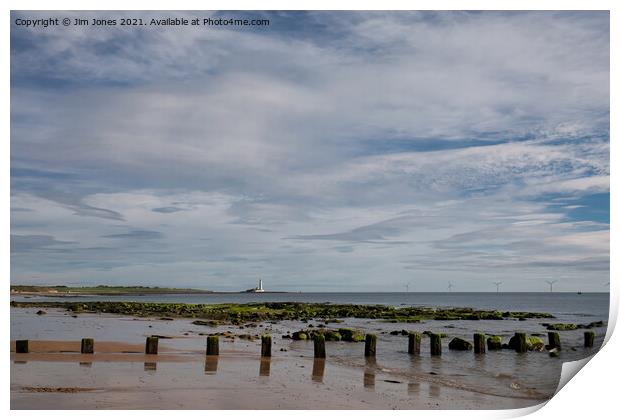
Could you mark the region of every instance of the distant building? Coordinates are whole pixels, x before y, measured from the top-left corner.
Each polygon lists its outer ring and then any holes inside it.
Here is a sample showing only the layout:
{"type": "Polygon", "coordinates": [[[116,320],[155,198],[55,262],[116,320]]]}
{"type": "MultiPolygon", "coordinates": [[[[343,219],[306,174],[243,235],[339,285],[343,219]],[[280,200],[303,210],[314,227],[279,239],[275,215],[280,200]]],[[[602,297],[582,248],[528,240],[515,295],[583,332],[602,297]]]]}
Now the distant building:
{"type": "Polygon", "coordinates": [[[258,288],[254,291],[257,292],[264,292],[263,286],[262,279],[259,278],[258,288]]]}
{"type": "Polygon", "coordinates": [[[258,286],[259,287],[246,290],[245,292],[250,293],[261,293],[266,291],[263,288],[263,284],[262,279],[259,279],[258,282],[258,286]]]}

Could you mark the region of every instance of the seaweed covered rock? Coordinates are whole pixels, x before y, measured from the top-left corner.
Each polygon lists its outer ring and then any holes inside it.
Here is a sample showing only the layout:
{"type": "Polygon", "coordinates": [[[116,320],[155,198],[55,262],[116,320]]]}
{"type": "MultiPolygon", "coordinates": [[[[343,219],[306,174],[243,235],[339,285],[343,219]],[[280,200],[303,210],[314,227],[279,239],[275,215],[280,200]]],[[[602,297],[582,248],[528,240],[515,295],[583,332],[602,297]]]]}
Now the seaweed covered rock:
{"type": "Polygon", "coordinates": [[[545,345],[542,339],[532,336],[528,336],[527,338],[527,342],[528,350],[531,351],[544,351],[545,349],[545,345]]]}
{"type": "Polygon", "coordinates": [[[340,335],[341,335],[342,341],[355,342],[360,342],[365,341],[365,337],[364,333],[358,330],[354,330],[349,328],[341,328],[337,330],[340,335]]]}
{"type": "Polygon", "coordinates": [[[307,332],[305,331],[295,331],[297,332],[293,332],[292,337],[293,340],[308,340],[309,337],[307,332]]]}
{"type": "Polygon", "coordinates": [[[566,323],[557,323],[555,324],[551,324],[547,326],[547,330],[561,331],[574,330],[578,328],[576,324],[566,323]]]}
{"type": "Polygon", "coordinates": [[[472,343],[468,341],[458,337],[454,337],[450,342],[448,346],[450,350],[457,350],[468,351],[472,349],[472,343]]]}
{"type": "Polygon", "coordinates": [[[541,351],[545,350],[545,345],[542,339],[533,336],[523,335],[516,333],[510,340],[508,344],[508,348],[519,351],[527,350],[528,351],[541,351]]]}
{"type": "Polygon", "coordinates": [[[491,336],[487,338],[487,346],[488,350],[501,350],[502,348],[502,341],[500,336],[491,336]]]}
{"type": "Polygon", "coordinates": [[[141,317],[194,318],[219,321],[236,325],[244,325],[250,322],[257,323],[269,321],[296,320],[329,320],[333,323],[342,318],[395,320],[397,322],[415,322],[432,319],[454,320],[469,319],[502,319],[503,315],[512,318],[554,318],[551,314],[541,313],[509,312],[505,313],[469,308],[447,308],[439,309],[427,307],[408,306],[396,307],[384,305],[341,304],[323,303],[281,302],[268,302],[207,304],[97,301],[89,302],[23,302],[11,301],[11,307],[56,308],[63,308],[74,313],[85,312],[122,314],[141,317]]]}
{"type": "Polygon", "coordinates": [[[513,337],[509,340],[508,348],[516,351],[522,353],[528,351],[527,337],[525,333],[520,332],[516,332],[513,337]]]}
{"type": "Polygon", "coordinates": [[[330,330],[326,330],[324,333],[324,337],[326,341],[341,341],[342,339],[342,337],[340,333],[336,331],[330,330]]]}

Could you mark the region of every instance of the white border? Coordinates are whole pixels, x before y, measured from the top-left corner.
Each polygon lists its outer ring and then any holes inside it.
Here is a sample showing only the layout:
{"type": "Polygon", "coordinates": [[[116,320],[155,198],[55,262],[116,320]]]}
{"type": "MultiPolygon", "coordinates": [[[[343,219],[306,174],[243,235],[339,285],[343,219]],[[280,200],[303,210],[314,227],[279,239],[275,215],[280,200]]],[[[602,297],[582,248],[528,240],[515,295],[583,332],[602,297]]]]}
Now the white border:
{"type": "MultiPolygon", "coordinates": [[[[37,0],[4,0],[2,55],[5,60],[1,70],[3,77],[2,125],[5,136],[1,146],[2,171],[0,177],[0,188],[4,199],[9,202],[10,164],[9,126],[10,122],[10,69],[8,62],[10,55],[10,10],[203,10],[343,10],[347,9],[374,10],[611,10],[611,128],[612,138],[617,128],[617,107],[613,93],[617,91],[618,59],[618,2],[611,0],[500,0],[446,0],[424,1],[417,0],[403,1],[392,0],[372,1],[363,0],[352,2],[334,0],[294,1],[272,0],[255,1],[247,0],[213,0],[209,1],[187,0],[166,1],[154,0],[143,2],[132,0],[92,0],[87,3],[74,0],[49,1],[37,0]]],[[[479,418],[504,418],[521,416],[533,412],[530,418],[609,418],[618,404],[616,387],[619,370],[617,357],[620,347],[617,337],[611,336],[618,315],[618,298],[617,287],[612,283],[609,328],[604,347],[582,370],[576,379],[569,382],[548,404],[528,409],[496,411],[417,411],[413,412],[405,411],[378,413],[363,411],[350,414],[364,418],[389,415],[394,418],[416,416],[439,418],[460,418],[465,415],[473,415],[479,418]]],[[[226,412],[222,413],[193,411],[180,414],[185,417],[200,418],[213,415],[254,416],[273,419],[284,419],[293,416],[300,419],[309,419],[318,413],[300,411],[226,412]]],[[[5,286],[8,290],[10,274],[9,257],[10,217],[9,206],[6,202],[0,209],[3,238],[1,257],[5,286]]],[[[76,418],[86,414],[79,411],[22,412],[8,414],[27,419],[44,416],[54,419],[76,418]]],[[[3,408],[8,411],[10,406],[9,380],[10,376],[10,360],[3,365],[2,402],[3,408]]],[[[9,296],[7,292],[5,303],[5,318],[1,325],[5,345],[9,339],[9,296]]],[[[611,278],[615,278],[617,254],[612,229],[611,242],[611,278]]],[[[611,215],[617,214],[618,198],[614,190],[614,173],[612,169],[611,184],[611,215]]],[[[104,411],[92,411],[87,414],[91,419],[105,419],[111,414],[104,411]]],[[[171,415],[165,411],[158,411],[147,414],[155,419],[163,419],[171,415]]],[[[335,417],[342,414],[336,411],[320,412],[321,416],[335,417]]],[[[617,161],[618,154],[612,140],[611,161],[617,161]]],[[[118,411],[123,416],[138,416],[141,414],[128,411],[118,411]]]]}

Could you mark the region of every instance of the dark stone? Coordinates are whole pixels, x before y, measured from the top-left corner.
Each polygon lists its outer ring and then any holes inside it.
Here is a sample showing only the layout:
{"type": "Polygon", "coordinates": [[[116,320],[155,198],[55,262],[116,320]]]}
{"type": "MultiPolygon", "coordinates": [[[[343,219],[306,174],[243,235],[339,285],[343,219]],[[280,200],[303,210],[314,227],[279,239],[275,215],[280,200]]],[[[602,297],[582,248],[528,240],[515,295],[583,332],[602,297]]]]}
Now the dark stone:
{"type": "Polygon", "coordinates": [[[454,337],[450,342],[448,346],[450,350],[457,350],[468,351],[472,349],[472,344],[468,341],[458,337],[454,337]]]}

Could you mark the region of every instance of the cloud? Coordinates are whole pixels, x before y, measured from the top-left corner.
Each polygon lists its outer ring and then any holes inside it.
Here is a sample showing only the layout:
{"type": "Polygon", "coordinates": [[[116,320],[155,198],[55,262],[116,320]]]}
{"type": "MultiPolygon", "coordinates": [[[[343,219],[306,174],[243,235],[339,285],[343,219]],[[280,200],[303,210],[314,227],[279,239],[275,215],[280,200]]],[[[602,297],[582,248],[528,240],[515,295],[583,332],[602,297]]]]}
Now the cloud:
{"type": "MultiPolygon", "coordinates": [[[[45,251],[62,245],[35,246],[12,261],[12,281],[38,278],[116,282],[120,279],[168,284],[172,277],[186,287],[247,289],[259,275],[278,288],[330,290],[372,290],[381,277],[384,290],[396,290],[414,275],[428,291],[458,271],[464,283],[459,290],[480,290],[487,278],[500,275],[517,290],[535,290],[540,279],[564,270],[574,284],[584,281],[601,282],[608,257],[608,209],[584,197],[609,194],[609,14],[605,12],[326,12],[300,13],[246,12],[273,20],[269,30],[216,29],[99,31],[59,28],[43,31],[11,28],[11,96],[12,234],[26,237],[38,235],[74,242],[71,254],[50,256],[45,251]]],[[[80,12],[81,16],[106,17],[110,12],[80,12]]]]}
{"type": "Polygon", "coordinates": [[[101,237],[106,238],[121,239],[144,240],[148,240],[159,239],[163,238],[163,234],[161,232],[146,230],[133,230],[125,233],[104,235],[101,237]]]}
{"type": "Polygon", "coordinates": [[[60,252],[63,250],[55,247],[59,245],[63,246],[68,244],[72,244],[75,242],[67,241],[60,241],[49,235],[19,235],[11,234],[11,252],[19,253],[24,252],[30,252],[36,250],[56,251],[60,252]]]}
{"type": "Polygon", "coordinates": [[[185,210],[185,209],[173,206],[166,206],[168,207],[163,207],[153,208],[152,211],[165,214],[174,213],[185,210]]]}
{"type": "Polygon", "coordinates": [[[406,226],[410,226],[416,222],[414,218],[409,216],[402,216],[356,228],[345,232],[328,234],[302,235],[293,236],[291,239],[307,240],[335,240],[349,242],[360,242],[383,241],[388,237],[397,236],[404,230],[406,226]]]}

